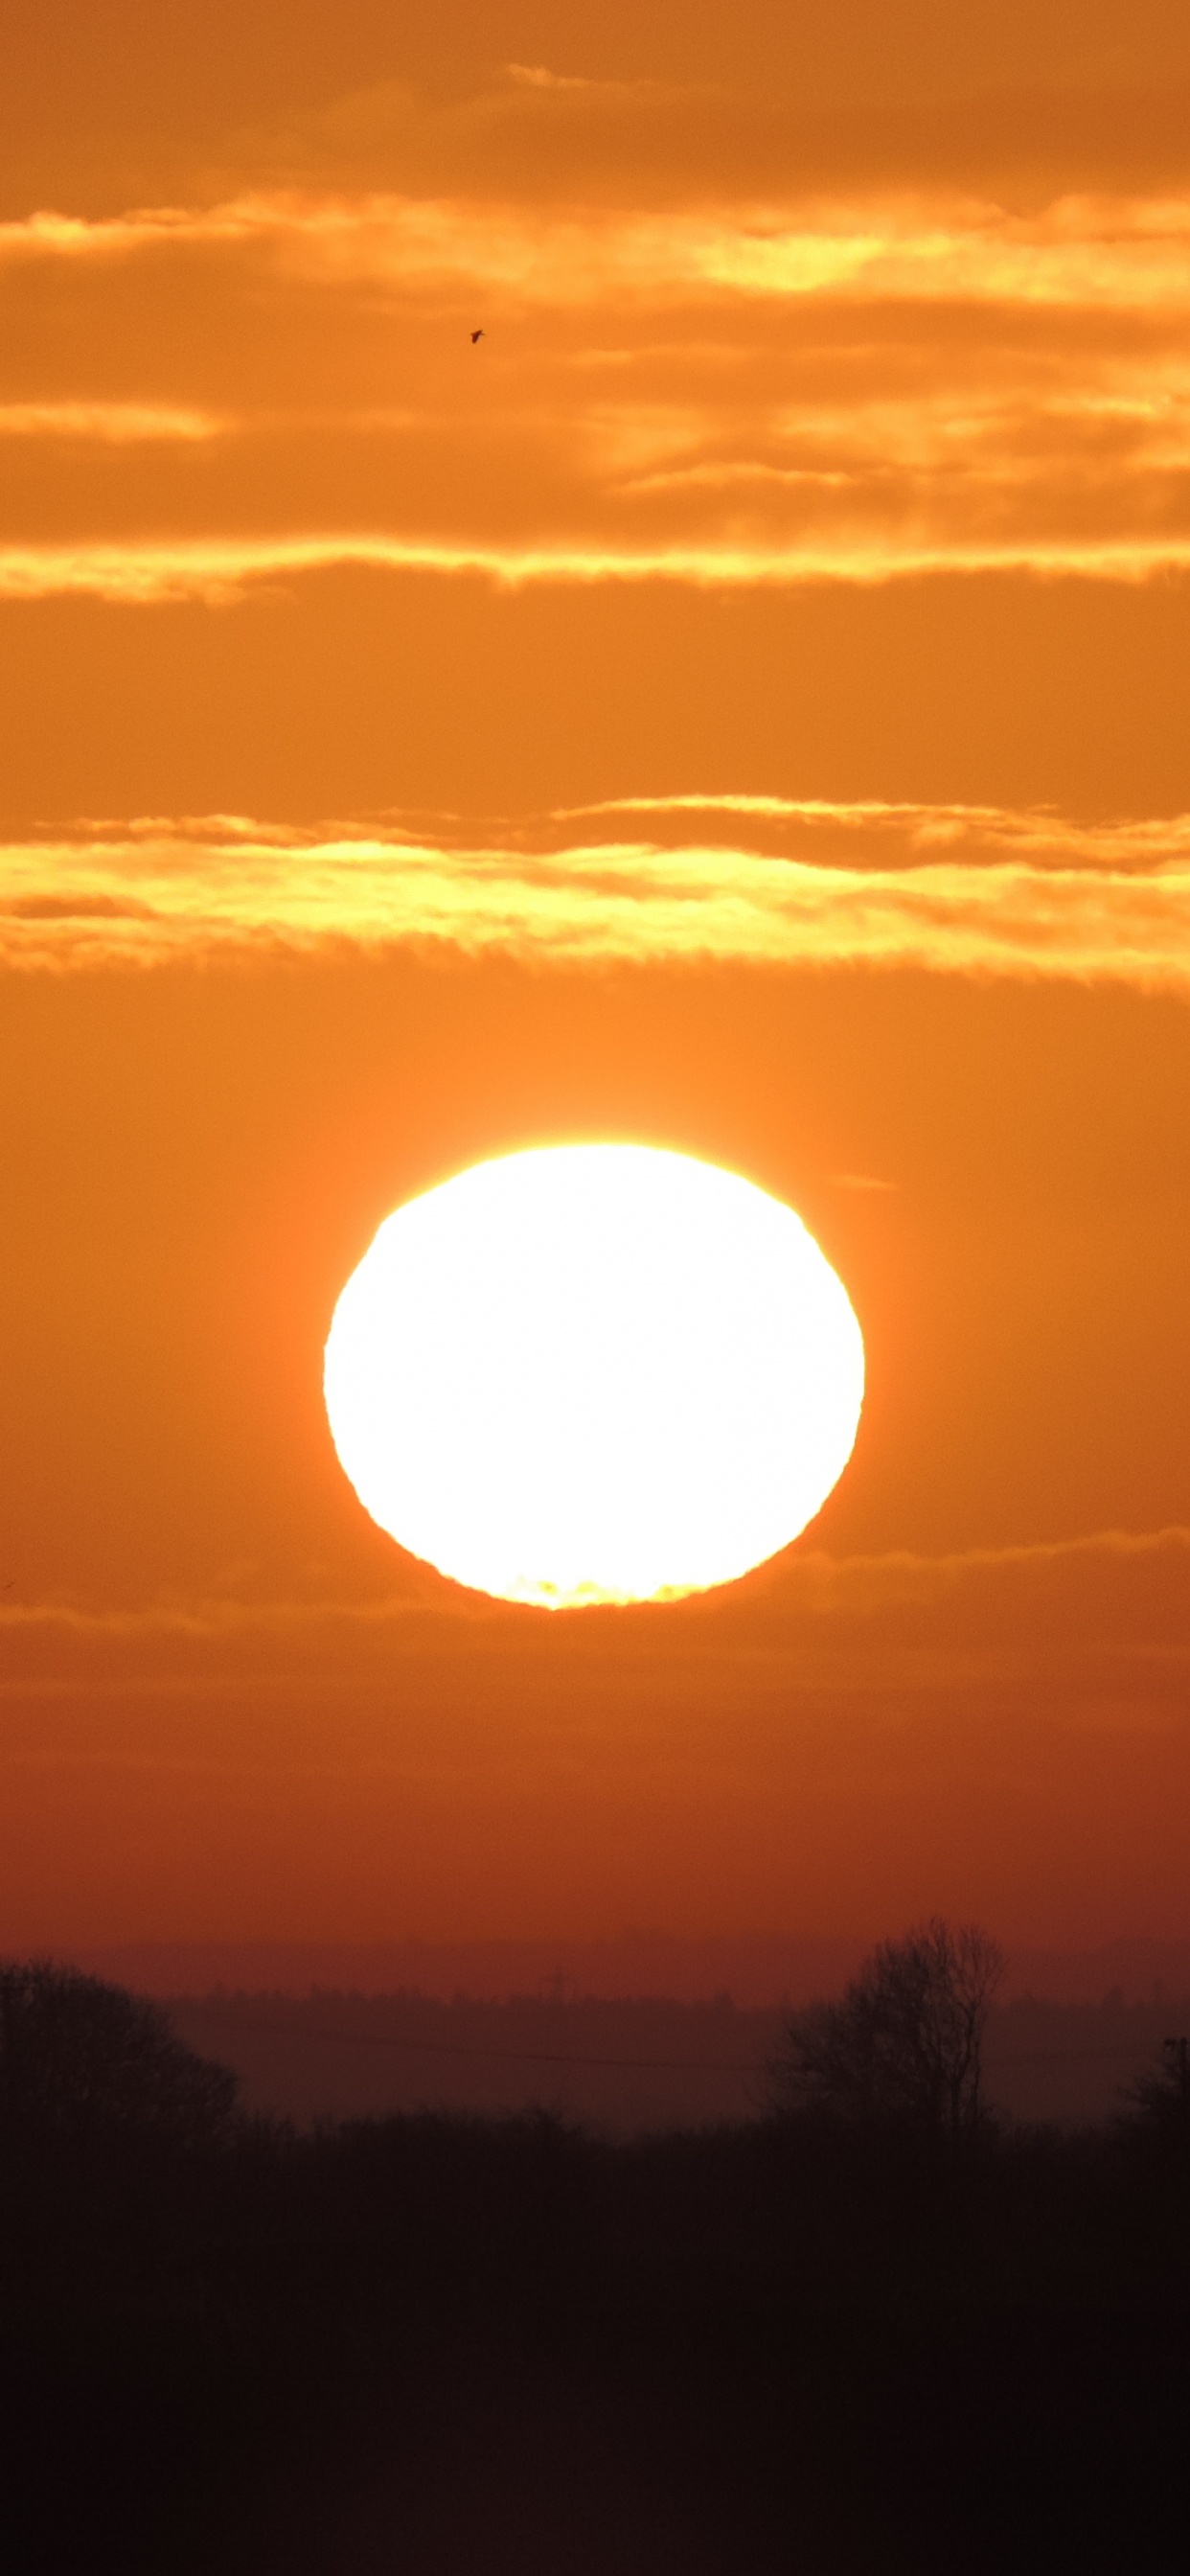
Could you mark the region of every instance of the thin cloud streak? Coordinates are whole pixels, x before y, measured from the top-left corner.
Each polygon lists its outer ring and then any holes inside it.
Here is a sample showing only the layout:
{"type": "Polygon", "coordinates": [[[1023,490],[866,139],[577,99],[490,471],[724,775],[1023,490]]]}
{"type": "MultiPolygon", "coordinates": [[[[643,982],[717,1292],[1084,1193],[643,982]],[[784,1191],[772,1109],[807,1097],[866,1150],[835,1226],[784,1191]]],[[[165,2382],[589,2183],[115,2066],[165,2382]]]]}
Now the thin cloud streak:
{"type": "Polygon", "coordinates": [[[761,802],[781,840],[766,849],[712,840],[714,817],[732,814],[732,800],[706,800],[706,837],[574,839],[555,821],[490,829],[482,841],[460,828],[340,827],[316,835],[234,818],[78,828],[71,837],[34,839],[0,850],[0,959],[30,971],[272,953],[315,954],[342,945],[373,952],[426,943],[568,964],[728,962],[763,966],[925,969],[950,974],[1070,980],[1190,994],[1190,818],[1087,830],[1047,815],[949,807],[793,806],[761,802]]]}
{"type": "MultiPolygon", "coordinates": [[[[960,1589],[1024,1577],[1033,1582],[1168,1573],[1176,1580],[1190,1565],[1190,1527],[1174,1524],[1155,1531],[1104,1530],[1052,1541],[966,1548],[934,1555],[906,1549],[843,1558],[802,1546],[745,1580],[754,1609],[758,1606],[753,1586],[762,1585],[767,1609],[817,1618],[866,1616],[878,1611],[937,1605],[960,1589]]],[[[55,1637],[79,1644],[227,1643],[251,1634],[289,1632],[297,1642],[323,1627],[372,1636],[387,1629],[454,1617],[477,1623],[543,1628],[535,1612],[443,1584],[439,1597],[400,1593],[364,1599],[253,1599],[230,1595],[104,1607],[60,1600],[0,1604],[0,1632],[12,1642],[55,1637]]],[[[703,1619],[736,1606],[741,1590],[733,1584],[685,1602],[589,1608],[572,1615],[583,1623],[640,1622],[703,1619]]]]}
{"type": "Polygon", "coordinates": [[[65,439],[121,446],[151,442],[197,442],[217,437],[228,425],[224,418],[197,410],[148,403],[82,401],[0,402],[0,439],[65,439]]]}
{"type": "Polygon", "coordinates": [[[790,851],[795,837],[810,842],[828,833],[837,850],[840,834],[866,848],[899,843],[903,857],[940,845],[963,848],[970,857],[1008,852],[1062,867],[1148,867],[1190,854],[1190,815],[1085,823],[1045,806],[1016,809],[984,804],[922,802],[914,800],[792,798],[770,794],[687,792],[657,796],[623,796],[555,809],[549,820],[558,825],[602,817],[648,815],[655,822],[689,815],[747,817],[751,822],[786,828],[790,851]]]}
{"type": "Polygon", "coordinates": [[[1144,539],[915,544],[892,537],[784,546],[714,544],[630,547],[426,540],[385,533],[338,533],[0,546],[0,599],[17,601],[86,596],[130,607],[194,600],[219,606],[257,586],[350,567],[382,572],[480,576],[507,590],[533,585],[664,582],[703,589],[788,588],[813,584],[875,585],[941,575],[1013,574],[1134,585],[1190,570],[1190,534],[1144,539]]]}
{"type": "MultiPolygon", "coordinates": [[[[252,1708],[266,1728],[312,1705],[365,1726],[366,1755],[437,1779],[457,1761],[507,1780],[509,1756],[583,1766],[606,1755],[609,1683],[616,1709],[626,1713],[632,1752],[668,1796],[675,1776],[668,1728],[679,1725],[683,1771],[723,1761],[722,1708],[730,1704],[733,1763],[758,1724],[791,1750],[859,1715],[890,1744],[913,1715],[933,1713],[942,1741],[959,1745],[991,1717],[1062,1736],[1137,1735],[1138,1727],[1183,1739],[1190,1638],[1186,1615],[1190,1530],[1177,1526],[1138,1534],[1108,1531],[1042,1544],[968,1549],[936,1557],[900,1552],[848,1559],[797,1548],[734,1585],[683,1602],[586,1609],[549,1618],[440,1583],[422,1569],[412,1589],[369,1599],[201,1597],[118,1606],[46,1601],[0,1612],[1,1697],[9,1712],[8,1758],[14,1765],[94,1759],[93,1725],[110,1709],[119,1732],[164,1701],[204,1712],[252,1708]],[[40,1730],[48,1710],[88,1709],[88,1743],[58,1749],[40,1730]]],[[[260,1759],[205,1735],[185,1759],[260,1759]]],[[[319,1746],[315,1764],[333,1767],[341,1753],[319,1746]]],[[[157,1740],[136,1757],[161,1762],[157,1740]]]]}

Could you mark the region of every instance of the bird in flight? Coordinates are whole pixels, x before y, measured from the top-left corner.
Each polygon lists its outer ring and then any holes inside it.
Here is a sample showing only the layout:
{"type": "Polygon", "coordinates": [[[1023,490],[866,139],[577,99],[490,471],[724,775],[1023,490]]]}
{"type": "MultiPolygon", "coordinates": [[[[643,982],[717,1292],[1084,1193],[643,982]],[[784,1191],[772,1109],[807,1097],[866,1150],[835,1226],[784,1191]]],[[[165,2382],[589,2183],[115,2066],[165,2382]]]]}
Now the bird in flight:
{"type": "Polygon", "coordinates": [[[487,335],[482,327],[472,330],[470,336],[472,345],[476,344],[480,338],[487,335]]]}

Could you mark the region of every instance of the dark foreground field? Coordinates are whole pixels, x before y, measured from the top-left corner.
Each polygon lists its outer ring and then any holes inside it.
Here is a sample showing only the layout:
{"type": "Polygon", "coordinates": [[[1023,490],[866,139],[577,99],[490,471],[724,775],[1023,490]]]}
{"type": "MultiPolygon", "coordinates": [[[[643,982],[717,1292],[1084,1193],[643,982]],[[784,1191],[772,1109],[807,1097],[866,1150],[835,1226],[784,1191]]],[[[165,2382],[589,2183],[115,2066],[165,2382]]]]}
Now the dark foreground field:
{"type": "Polygon", "coordinates": [[[192,2576],[667,2576],[787,2570],[806,2576],[1182,2570],[1187,2558],[1186,2424],[1190,2421],[1190,2155],[1184,2134],[1139,2115],[1128,2131],[936,2141],[809,2120],[608,2145],[541,2118],[489,2124],[426,2117],[354,2126],[311,2138],[239,2128],[215,2144],[116,2134],[6,2135],[1,2215],[0,2504],[7,2567],[192,2576]]]}

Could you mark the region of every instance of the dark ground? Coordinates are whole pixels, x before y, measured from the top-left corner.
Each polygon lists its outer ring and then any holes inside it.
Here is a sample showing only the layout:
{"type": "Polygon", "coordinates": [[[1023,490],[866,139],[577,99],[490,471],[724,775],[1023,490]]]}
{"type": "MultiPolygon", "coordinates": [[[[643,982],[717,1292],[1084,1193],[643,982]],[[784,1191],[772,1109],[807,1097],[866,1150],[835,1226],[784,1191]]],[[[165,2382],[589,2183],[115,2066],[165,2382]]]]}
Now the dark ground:
{"type": "Polygon", "coordinates": [[[1150,2119],[1123,2133],[989,2135],[947,2147],[898,2131],[764,2125],[607,2145],[542,2116],[500,2124],[423,2117],[300,2137],[257,2129],[202,2148],[129,2137],[7,2138],[0,2201],[0,2490],[8,2566],[101,2576],[416,2576],[842,2576],[1154,2575],[1186,2566],[1185,2426],[1190,2420],[1190,2147],[1150,2119]]]}

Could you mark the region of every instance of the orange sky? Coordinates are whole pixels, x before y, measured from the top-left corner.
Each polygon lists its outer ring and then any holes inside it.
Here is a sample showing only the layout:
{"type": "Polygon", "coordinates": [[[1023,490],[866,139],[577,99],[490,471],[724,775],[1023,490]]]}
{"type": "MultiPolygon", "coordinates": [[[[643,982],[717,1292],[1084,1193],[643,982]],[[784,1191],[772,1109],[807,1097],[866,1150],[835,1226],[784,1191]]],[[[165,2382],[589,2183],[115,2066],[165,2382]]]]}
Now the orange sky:
{"type": "Polygon", "coordinates": [[[0,1945],[151,1939],[592,1936],[631,1925],[866,1938],[930,1908],[978,1913],[1009,1942],[1190,1933],[1190,1389],[1190,19],[1170,5],[608,7],[16,0],[0,111],[0,1128],[7,1256],[0,1268],[0,1945]],[[853,1466],[804,1540],[740,1587],[682,1606],[545,1619],[452,1591],[370,1527],[335,1462],[320,1403],[320,1352],[338,1288],[393,1204],[486,1153],[599,1135],[667,1144],[730,1164],[796,1205],[847,1282],[867,1339],[870,1393],[853,1466]]]}

